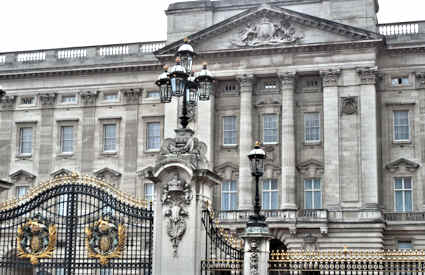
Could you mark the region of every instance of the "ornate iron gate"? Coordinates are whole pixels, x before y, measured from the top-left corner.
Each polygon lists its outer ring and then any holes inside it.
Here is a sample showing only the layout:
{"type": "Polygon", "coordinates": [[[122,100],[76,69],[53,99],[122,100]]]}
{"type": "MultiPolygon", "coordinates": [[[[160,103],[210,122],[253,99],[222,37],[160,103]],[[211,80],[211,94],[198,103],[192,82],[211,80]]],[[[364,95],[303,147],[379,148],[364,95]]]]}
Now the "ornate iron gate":
{"type": "Polygon", "coordinates": [[[5,203],[0,206],[0,274],[15,275],[48,275],[94,274],[99,275],[130,274],[144,275],[152,273],[152,243],[153,217],[152,208],[148,208],[145,202],[136,200],[115,189],[104,182],[94,178],[78,176],[74,174],[53,179],[37,187],[25,198],[5,203]]]}
{"type": "Polygon", "coordinates": [[[242,246],[242,240],[236,240],[235,238],[225,234],[223,228],[220,228],[217,219],[215,219],[213,210],[208,209],[203,210],[201,219],[205,230],[205,259],[202,260],[201,265],[201,274],[231,274],[242,274],[243,264],[243,258],[244,256],[242,246]]]}

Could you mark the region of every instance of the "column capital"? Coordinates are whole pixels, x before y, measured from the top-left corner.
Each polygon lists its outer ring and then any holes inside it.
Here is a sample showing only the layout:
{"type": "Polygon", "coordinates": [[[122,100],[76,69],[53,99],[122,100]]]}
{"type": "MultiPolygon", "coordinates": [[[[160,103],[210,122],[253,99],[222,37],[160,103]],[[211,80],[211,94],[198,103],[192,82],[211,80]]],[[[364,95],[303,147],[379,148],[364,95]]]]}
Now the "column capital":
{"type": "Polygon", "coordinates": [[[328,69],[330,70],[321,71],[320,74],[322,76],[323,82],[323,87],[332,87],[337,86],[339,76],[341,72],[341,70],[339,69],[328,69]]]}
{"type": "Polygon", "coordinates": [[[293,88],[295,83],[296,73],[297,72],[280,72],[279,71],[278,76],[281,82],[281,87],[293,88]]]}
{"type": "Polygon", "coordinates": [[[57,95],[56,93],[50,93],[48,94],[39,94],[39,96],[40,102],[42,106],[50,106],[55,104],[57,95]]]}
{"type": "Polygon", "coordinates": [[[419,88],[424,88],[425,86],[425,72],[417,72],[415,73],[417,86],[419,88]]]}
{"type": "Polygon", "coordinates": [[[241,92],[247,91],[251,91],[252,90],[255,78],[256,77],[252,74],[245,74],[238,76],[237,79],[238,80],[240,84],[241,92]]]}
{"type": "Polygon", "coordinates": [[[84,105],[90,105],[95,104],[97,96],[98,96],[98,91],[93,92],[91,91],[87,91],[85,92],[80,92],[80,96],[84,105]]]}
{"type": "Polygon", "coordinates": [[[8,109],[12,108],[15,104],[17,96],[5,95],[0,98],[0,101],[3,108],[7,108],[8,109]]]}
{"type": "Polygon", "coordinates": [[[139,102],[139,98],[143,91],[143,89],[135,88],[137,89],[127,89],[123,90],[123,93],[126,103],[131,104],[138,104],[139,102]]]}
{"type": "Polygon", "coordinates": [[[357,68],[356,70],[360,77],[362,86],[363,85],[374,85],[376,82],[377,73],[378,73],[377,67],[366,67],[362,68],[357,68]]]}

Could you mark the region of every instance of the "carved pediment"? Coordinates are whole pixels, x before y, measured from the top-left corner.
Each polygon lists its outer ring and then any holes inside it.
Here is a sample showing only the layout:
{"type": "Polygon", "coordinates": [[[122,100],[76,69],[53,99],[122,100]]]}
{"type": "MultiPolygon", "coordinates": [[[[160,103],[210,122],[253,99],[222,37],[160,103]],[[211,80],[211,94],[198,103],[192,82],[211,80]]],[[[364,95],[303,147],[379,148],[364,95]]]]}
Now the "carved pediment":
{"type": "Polygon", "coordinates": [[[17,181],[21,178],[23,178],[27,181],[31,181],[35,179],[36,177],[35,175],[25,170],[21,169],[17,171],[9,175],[9,176],[12,180],[12,181],[16,182],[17,181]]]}
{"type": "Polygon", "coordinates": [[[72,171],[69,170],[65,168],[60,168],[62,169],[59,169],[51,173],[51,176],[54,177],[58,177],[70,175],[72,174],[72,171]]]}
{"type": "Polygon", "coordinates": [[[105,167],[94,172],[94,175],[98,178],[102,179],[108,182],[115,184],[117,179],[120,177],[121,177],[121,173],[117,171],[110,168],[105,167]]]}
{"type": "MultiPolygon", "coordinates": [[[[349,46],[358,41],[382,41],[383,37],[377,33],[324,19],[268,4],[265,4],[258,7],[247,10],[205,29],[193,34],[188,37],[193,45],[201,52],[208,53],[212,53],[216,51],[229,50],[265,48],[286,47],[293,47],[299,45],[310,45],[331,44],[338,42],[349,42],[349,46]]],[[[183,39],[170,44],[154,53],[159,57],[173,55],[178,47],[184,43],[183,39]]]]}
{"type": "Polygon", "coordinates": [[[297,167],[298,171],[306,177],[319,177],[323,174],[324,170],[324,166],[322,162],[319,161],[314,159],[310,159],[310,160],[305,161],[298,164],[297,167]]]}
{"type": "Polygon", "coordinates": [[[225,179],[229,179],[233,177],[237,177],[239,173],[239,166],[236,165],[230,162],[225,162],[215,167],[215,172],[225,179]]]}
{"type": "Polygon", "coordinates": [[[404,158],[399,158],[399,159],[389,163],[385,166],[386,169],[393,173],[397,171],[402,167],[404,167],[407,171],[411,172],[415,172],[420,166],[421,165],[413,161],[408,160],[404,158]]]}

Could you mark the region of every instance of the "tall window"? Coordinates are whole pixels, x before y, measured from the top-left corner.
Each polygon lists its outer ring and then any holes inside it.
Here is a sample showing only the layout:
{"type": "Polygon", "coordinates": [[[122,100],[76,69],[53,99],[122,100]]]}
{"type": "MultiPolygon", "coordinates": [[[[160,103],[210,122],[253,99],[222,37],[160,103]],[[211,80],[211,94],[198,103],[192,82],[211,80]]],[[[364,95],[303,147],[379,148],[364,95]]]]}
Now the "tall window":
{"type": "Polygon", "coordinates": [[[20,154],[31,154],[32,152],[32,145],[33,129],[30,127],[22,127],[24,128],[20,128],[19,151],[20,154]]]}
{"type": "Polygon", "coordinates": [[[412,211],[412,186],[411,177],[396,177],[395,180],[394,190],[395,194],[395,210],[398,211],[407,212],[412,211]]]}
{"type": "Polygon", "coordinates": [[[278,118],[276,114],[268,114],[263,116],[263,132],[264,142],[265,144],[269,143],[277,143],[278,139],[278,118]]]}
{"type": "Polygon", "coordinates": [[[103,148],[105,152],[115,152],[116,150],[116,124],[106,124],[102,127],[104,127],[104,133],[103,148]]]}
{"type": "Polygon", "coordinates": [[[305,113],[304,116],[304,138],[305,142],[319,142],[320,140],[320,114],[316,112],[317,113],[305,113]]]}
{"type": "Polygon", "coordinates": [[[144,188],[144,197],[146,201],[151,202],[154,200],[154,184],[152,183],[145,183],[144,188]]]}
{"type": "Polygon", "coordinates": [[[262,203],[262,208],[265,209],[278,209],[278,186],[277,179],[265,179],[263,182],[262,203]]]}
{"type": "Polygon", "coordinates": [[[71,126],[62,126],[61,129],[61,152],[64,153],[72,153],[73,151],[73,127],[71,126]]]}
{"type": "Polygon", "coordinates": [[[320,179],[319,179],[313,178],[315,179],[305,179],[304,182],[304,191],[305,209],[318,209],[322,208],[321,195],[320,179]]]}
{"type": "Polygon", "coordinates": [[[16,198],[20,198],[24,197],[27,193],[29,188],[28,186],[17,186],[16,189],[16,198]]]}
{"type": "Polygon", "coordinates": [[[158,122],[152,122],[147,124],[147,149],[150,150],[156,150],[160,149],[161,143],[161,134],[160,123],[158,122]]]}
{"type": "Polygon", "coordinates": [[[223,145],[237,145],[237,140],[236,142],[237,137],[236,133],[236,117],[234,116],[227,116],[223,117],[223,145]]]}
{"type": "Polygon", "coordinates": [[[237,208],[237,198],[236,181],[226,181],[222,183],[221,202],[221,209],[224,210],[236,210],[237,208]]]}
{"type": "Polygon", "coordinates": [[[408,141],[410,137],[409,134],[409,120],[408,111],[406,110],[403,110],[399,111],[394,111],[394,140],[397,141],[408,141]]]}

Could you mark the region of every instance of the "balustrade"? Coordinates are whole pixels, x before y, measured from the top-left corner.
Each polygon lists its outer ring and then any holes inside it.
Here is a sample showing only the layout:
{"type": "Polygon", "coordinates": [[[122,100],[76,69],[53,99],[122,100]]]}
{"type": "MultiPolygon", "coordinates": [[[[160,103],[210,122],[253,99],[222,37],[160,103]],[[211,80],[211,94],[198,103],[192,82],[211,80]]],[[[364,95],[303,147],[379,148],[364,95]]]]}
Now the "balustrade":
{"type": "MultiPolygon", "coordinates": [[[[262,210],[261,213],[266,217],[268,221],[294,221],[296,218],[297,220],[326,221],[327,220],[328,214],[327,210],[321,209],[305,209],[299,210],[296,214],[293,210],[279,209],[274,210],[262,210]]],[[[234,210],[230,211],[218,211],[218,217],[221,221],[226,222],[244,222],[248,221],[249,217],[254,214],[254,210],[234,210]]]]}
{"type": "Polygon", "coordinates": [[[390,221],[424,221],[425,223],[425,212],[387,212],[385,213],[384,214],[385,220],[390,221]]]}

